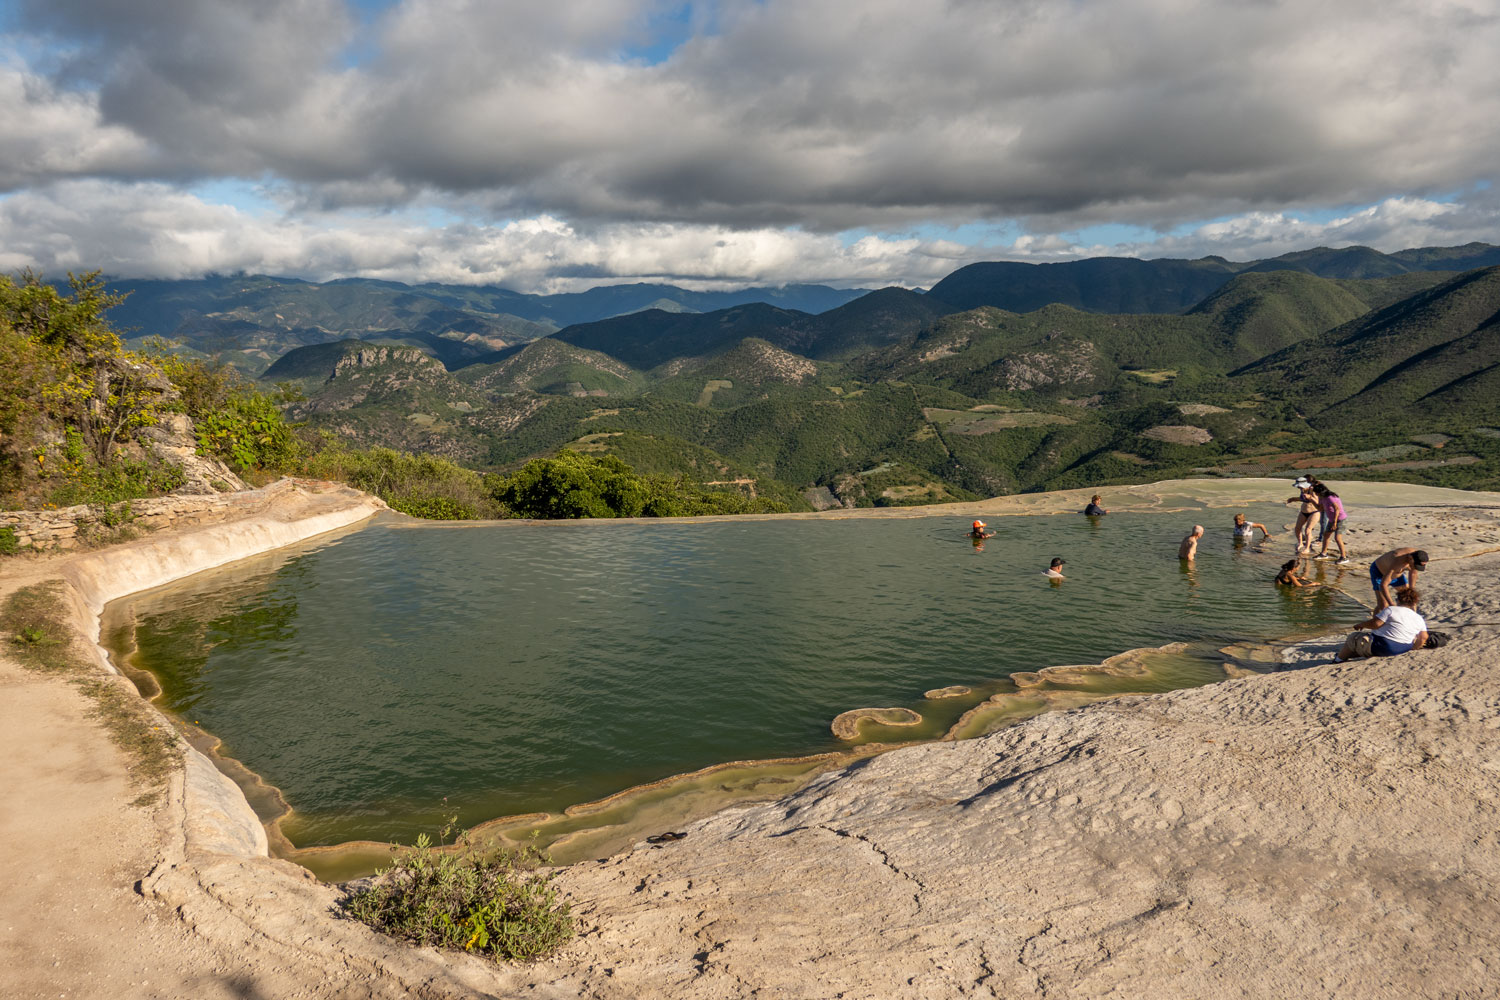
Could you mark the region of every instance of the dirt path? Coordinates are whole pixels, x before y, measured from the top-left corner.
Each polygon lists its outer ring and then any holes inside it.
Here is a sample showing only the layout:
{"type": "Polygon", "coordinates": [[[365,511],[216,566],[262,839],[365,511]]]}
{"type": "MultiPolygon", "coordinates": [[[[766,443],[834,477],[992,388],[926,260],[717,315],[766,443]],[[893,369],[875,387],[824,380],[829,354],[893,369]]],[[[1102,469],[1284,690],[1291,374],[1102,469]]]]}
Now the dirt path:
{"type": "Polygon", "coordinates": [[[281,981],[272,969],[243,964],[189,931],[169,909],[146,902],[133,888],[160,860],[161,832],[157,807],[132,805],[140,792],[130,784],[125,758],[88,716],[92,703],[65,681],[24,671],[7,659],[0,661],[0,761],[4,761],[6,808],[0,811],[0,872],[8,873],[0,901],[0,995],[17,998],[231,998],[297,996],[297,984],[281,981]]]}

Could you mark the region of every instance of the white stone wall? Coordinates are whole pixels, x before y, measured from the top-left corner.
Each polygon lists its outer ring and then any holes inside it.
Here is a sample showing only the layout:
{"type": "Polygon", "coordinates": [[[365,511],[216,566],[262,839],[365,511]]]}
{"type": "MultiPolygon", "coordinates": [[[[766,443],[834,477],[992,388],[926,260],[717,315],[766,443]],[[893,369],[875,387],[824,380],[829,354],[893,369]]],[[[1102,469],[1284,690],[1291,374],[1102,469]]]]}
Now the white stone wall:
{"type": "Polygon", "coordinates": [[[51,510],[29,511],[0,511],[0,529],[9,527],[15,531],[20,547],[34,551],[68,550],[80,547],[91,533],[105,534],[109,529],[127,525],[145,530],[213,524],[241,516],[277,495],[294,488],[294,480],[282,479],[264,488],[226,493],[179,495],[133,500],[109,506],[81,505],[51,510]]]}

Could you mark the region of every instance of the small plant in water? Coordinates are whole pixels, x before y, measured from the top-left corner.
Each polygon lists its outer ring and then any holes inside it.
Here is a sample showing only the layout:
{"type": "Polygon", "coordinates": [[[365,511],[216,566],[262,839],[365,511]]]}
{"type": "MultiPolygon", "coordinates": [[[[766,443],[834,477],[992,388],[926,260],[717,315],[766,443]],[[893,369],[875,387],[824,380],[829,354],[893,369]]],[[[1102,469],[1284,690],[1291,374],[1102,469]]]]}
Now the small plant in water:
{"type": "MultiPolygon", "coordinates": [[[[518,851],[479,848],[461,834],[453,845],[435,844],[423,833],[413,847],[398,850],[392,866],[378,872],[370,884],[352,894],[343,905],[348,914],[378,930],[418,944],[485,953],[496,959],[523,960],[545,956],[572,938],[575,926],[568,903],[560,901],[552,882],[556,872],[543,869],[546,858],[532,846],[518,851]]],[[[451,820],[438,837],[444,843],[454,828],[451,820]]]]}

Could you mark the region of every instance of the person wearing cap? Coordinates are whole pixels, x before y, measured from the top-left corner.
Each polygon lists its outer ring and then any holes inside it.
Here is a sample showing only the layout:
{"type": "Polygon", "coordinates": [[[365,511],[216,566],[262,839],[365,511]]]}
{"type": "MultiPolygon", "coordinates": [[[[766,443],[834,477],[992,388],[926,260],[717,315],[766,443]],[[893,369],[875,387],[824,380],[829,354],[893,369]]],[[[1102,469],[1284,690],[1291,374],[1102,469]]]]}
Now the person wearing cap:
{"type": "Polygon", "coordinates": [[[1299,477],[1294,485],[1299,491],[1298,495],[1286,499],[1284,503],[1300,503],[1299,515],[1293,531],[1296,541],[1296,552],[1310,551],[1312,543],[1311,534],[1312,517],[1321,512],[1321,503],[1310,480],[1305,477],[1299,477]]]}
{"type": "Polygon", "coordinates": [[[995,532],[991,531],[987,532],[985,523],[977,519],[973,521],[971,531],[971,538],[978,540],[994,537],[995,532]]]}
{"type": "Polygon", "coordinates": [[[1052,579],[1065,579],[1064,575],[1061,571],[1061,567],[1065,564],[1065,560],[1058,558],[1052,558],[1049,570],[1044,571],[1043,575],[1052,579]]]}
{"type": "Polygon", "coordinates": [[[1192,531],[1181,542],[1179,548],[1179,559],[1189,562],[1194,561],[1198,544],[1204,533],[1204,526],[1195,524],[1192,531]]]}
{"type": "Polygon", "coordinates": [[[1391,588],[1415,587],[1419,572],[1425,568],[1429,560],[1428,554],[1422,550],[1410,548],[1401,548],[1385,553],[1369,565],[1370,578],[1376,597],[1376,613],[1394,605],[1391,588]]]}

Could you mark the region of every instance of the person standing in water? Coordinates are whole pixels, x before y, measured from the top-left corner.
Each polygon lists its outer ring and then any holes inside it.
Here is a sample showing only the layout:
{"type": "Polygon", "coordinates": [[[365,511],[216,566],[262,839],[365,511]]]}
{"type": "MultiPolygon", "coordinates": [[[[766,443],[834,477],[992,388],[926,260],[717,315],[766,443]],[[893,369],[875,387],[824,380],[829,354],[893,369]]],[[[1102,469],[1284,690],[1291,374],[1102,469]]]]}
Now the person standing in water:
{"type": "Polygon", "coordinates": [[[1203,525],[1195,525],[1192,531],[1181,542],[1179,548],[1179,559],[1184,561],[1191,562],[1195,560],[1198,543],[1204,532],[1203,525]]]}
{"type": "Polygon", "coordinates": [[[1092,497],[1089,503],[1083,511],[1084,516],[1102,516],[1109,512],[1100,505],[1101,496],[1095,493],[1092,497]]]}
{"type": "Polygon", "coordinates": [[[1262,543],[1270,537],[1268,529],[1262,524],[1255,522],[1249,522],[1244,514],[1240,513],[1234,515],[1234,524],[1233,535],[1236,541],[1253,539],[1255,529],[1262,531],[1262,543]]]}
{"type": "Polygon", "coordinates": [[[995,532],[991,531],[986,531],[986,525],[980,520],[973,520],[970,536],[972,539],[981,540],[994,537],[995,532]]]}
{"type": "Polygon", "coordinates": [[[1310,551],[1312,542],[1311,537],[1312,518],[1319,513],[1321,504],[1310,480],[1300,477],[1294,484],[1299,491],[1298,495],[1284,500],[1285,504],[1300,503],[1299,513],[1294,529],[1294,536],[1296,540],[1296,553],[1310,551]]]}
{"type": "Polygon", "coordinates": [[[1052,558],[1049,569],[1043,572],[1043,575],[1052,579],[1060,580],[1065,578],[1060,568],[1065,564],[1065,560],[1058,558],[1052,558]]]}

